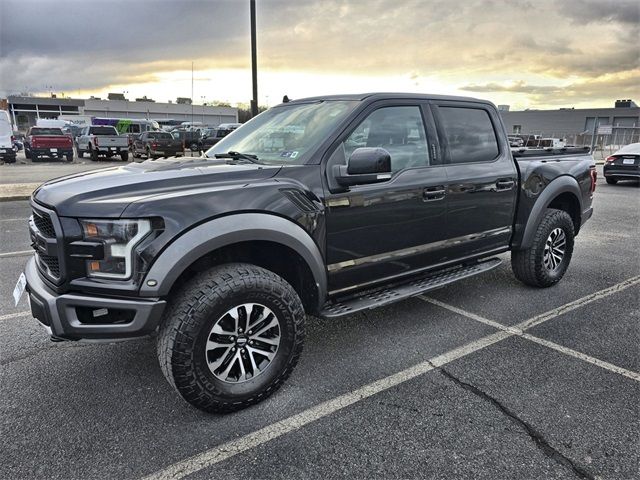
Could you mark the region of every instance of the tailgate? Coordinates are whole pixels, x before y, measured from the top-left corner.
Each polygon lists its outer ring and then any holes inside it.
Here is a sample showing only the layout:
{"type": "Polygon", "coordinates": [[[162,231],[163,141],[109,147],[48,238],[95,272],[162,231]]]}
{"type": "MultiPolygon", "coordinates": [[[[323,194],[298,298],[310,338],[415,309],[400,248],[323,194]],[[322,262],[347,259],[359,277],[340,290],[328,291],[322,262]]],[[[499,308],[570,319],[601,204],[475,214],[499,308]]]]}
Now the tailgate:
{"type": "Polygon", "coordinates": [[[128,138],[120,136],[97,136],[98,142],[99,147],[124,147],[128,146],[128,138]]]}
{"type": "Polygon", "coordinates": [[[36,135],[38,136],[33,136],[31,141],[33,148],[71,148],[72,142],[70,138],[66,136],[60,135],[36,135]]]}

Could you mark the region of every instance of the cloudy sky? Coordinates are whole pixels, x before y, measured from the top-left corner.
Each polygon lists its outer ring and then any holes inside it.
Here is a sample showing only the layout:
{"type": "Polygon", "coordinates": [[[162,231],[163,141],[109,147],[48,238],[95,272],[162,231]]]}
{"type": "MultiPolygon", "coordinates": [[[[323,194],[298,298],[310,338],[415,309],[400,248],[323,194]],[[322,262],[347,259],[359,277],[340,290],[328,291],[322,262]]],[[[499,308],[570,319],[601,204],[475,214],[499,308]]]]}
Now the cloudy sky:
{"type": "MultiPolygon", "coordinates": [[[[634,0],[292,0],[257,0],[260,104],[277,104],[285,93],[291,98],[340,92],[403,91],[454,94],[487,98],[499,104],[510,104],[512,109],[611,106],[616,98],[632,98],[640,103],[640,1],[634,0]]],[[[248,0],[0,0],[0,96],[21,92],[44,93],[51,91],[68,96],[106,96],[106,92],[125,92],[128,98],[146,95],[160,102],[191,95],[191,64],[195,62],[194,102],[212,101],[247,102],[251,94],[248,0]]]]}

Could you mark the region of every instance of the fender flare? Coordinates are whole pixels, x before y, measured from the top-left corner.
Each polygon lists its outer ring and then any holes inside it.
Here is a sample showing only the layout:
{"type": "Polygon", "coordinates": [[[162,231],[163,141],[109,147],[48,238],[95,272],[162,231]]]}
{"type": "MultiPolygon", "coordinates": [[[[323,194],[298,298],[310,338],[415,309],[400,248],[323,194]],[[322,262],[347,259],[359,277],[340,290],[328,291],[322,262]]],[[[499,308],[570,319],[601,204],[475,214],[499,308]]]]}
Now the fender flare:
{"type": "Polygon", "coordinates": [[[577,198],[579,205],[579,216],[582,212],[582,194],[578,183],[576,179],[570,176],[565,175],[553,180],[542,192],[535,202],[527,221],[519,248],[522,249],[530,247],[533,241],[534,236],[545,212],[551,202],[559,195],[565,193],[571,193],[577,198]]]}
{"type": "Polygon", "coordinates": [[[256,213],[232,214],[231,215],[214,219],[193,228],[174,240],[157,258],[146,275],[140,289],[140,295],[144,297],[161,297],[166,296],[179,276],[194,262],[203,256],[217,249],[239,242],[260,240],[274,242],[290,248],[298,253],[306,262],[314,278],[319,302],[324,302],[327,289],[327,280],[325,263],[318,247],[306,231],[291,221],[275,215],[256,213]],[[146,285],[148,279],[156,280],[158,285],[152,286],[146,285]]]}

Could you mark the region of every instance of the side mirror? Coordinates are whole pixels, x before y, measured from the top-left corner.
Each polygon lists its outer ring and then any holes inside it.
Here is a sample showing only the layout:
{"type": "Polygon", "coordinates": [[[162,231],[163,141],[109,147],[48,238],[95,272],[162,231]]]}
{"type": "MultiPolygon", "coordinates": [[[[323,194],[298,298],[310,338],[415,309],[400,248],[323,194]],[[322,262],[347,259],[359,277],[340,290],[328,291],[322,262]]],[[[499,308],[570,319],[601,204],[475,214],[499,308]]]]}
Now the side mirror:
{"type": "Polygon", "coordinates": [[[355,150],[350,157],[347,165],[338,165],[334,166],[334,173],[337,183],[342,186],[346,187],[354,185],[376,183],[385,181],[391,179],[391,161],[389,152],[382,148],[378,148],[362,147],[355,150]]]}

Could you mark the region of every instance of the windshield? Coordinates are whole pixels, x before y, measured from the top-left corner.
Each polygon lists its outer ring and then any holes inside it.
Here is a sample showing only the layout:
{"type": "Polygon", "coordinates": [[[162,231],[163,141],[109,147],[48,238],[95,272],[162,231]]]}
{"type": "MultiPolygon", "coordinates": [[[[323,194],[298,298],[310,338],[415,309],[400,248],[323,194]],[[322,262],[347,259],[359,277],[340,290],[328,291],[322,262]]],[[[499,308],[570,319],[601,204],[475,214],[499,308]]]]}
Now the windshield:
{"type": "Polygon", "coordinates": [[[282,105],[267,110],[228,135],[205,153],[206,157],[214,158],[216,154],[224,154],[231,151],[257,156],[259,163],[278,164],[304,164],[320,144],[331,132],[356,106],[359,102],[351,101],[321,101],[313,103],[282,105]]]}

